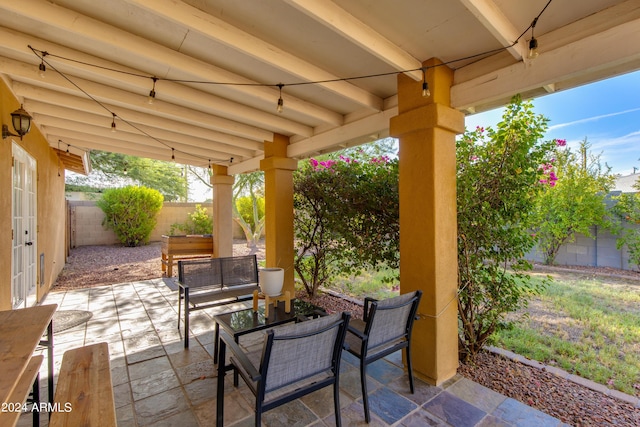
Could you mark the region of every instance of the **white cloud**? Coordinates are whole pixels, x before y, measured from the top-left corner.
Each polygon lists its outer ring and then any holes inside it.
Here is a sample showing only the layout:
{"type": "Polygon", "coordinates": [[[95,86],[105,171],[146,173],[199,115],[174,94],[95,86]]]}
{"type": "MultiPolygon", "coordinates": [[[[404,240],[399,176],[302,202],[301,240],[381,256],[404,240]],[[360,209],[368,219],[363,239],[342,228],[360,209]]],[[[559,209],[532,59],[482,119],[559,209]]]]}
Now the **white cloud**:
{"type": "Polygon", "coordinates": [[[549,131],[557,129],[575,125],[599,120],[605,118],[612,117],[629,113],[640,111],[640,107],[636,108],[618,112],[600,115],[574,121],[555,125],[549,127],[549,131]]]}

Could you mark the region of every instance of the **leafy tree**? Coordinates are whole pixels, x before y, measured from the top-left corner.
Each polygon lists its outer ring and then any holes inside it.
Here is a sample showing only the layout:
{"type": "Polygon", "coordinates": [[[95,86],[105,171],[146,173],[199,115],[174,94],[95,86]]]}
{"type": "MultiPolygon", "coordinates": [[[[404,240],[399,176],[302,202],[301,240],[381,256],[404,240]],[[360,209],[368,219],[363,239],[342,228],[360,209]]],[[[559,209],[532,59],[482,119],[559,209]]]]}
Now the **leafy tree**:
{"type": "Polygon", "coordinates": [[[233,192],[233,218],[241,227],[245,235],[247,242],[247,246],[255,250],[257,249],[257,243],[261,239],[265,225],[264,182],[264,172],[254,172],[248,174],[238,175],[234,183],[233,192]]]}
{"type": "Polygon", "coordinates": [[[117,237],[125,246],[132,247],[148,244],[149,237],[157,222],[156,216],[162,207],[163,197],[161,193],[156,190],[143,187],[128,186],[122,188],[110,189],[104,192],[102,199],[97,201],[97,205],[103,210],[105,217],[103,224],[114,230],[117,237]]]}
{"type": "Polygon", "coordinates": [[[109,188],[119,184],[133,184],[158,190],[164,197],[168,201],[186,200],[188,191],[187,179],[184,175],[182,168],[174,163],[100,151],[91,151],[90,156],[93,171],[88,177],[80,176],[67,178],[67,191],[73,191],[71,186],[87,186],[92,187],[98,192],[102,189],[109,188]]]}
{"type": "MultiPolygon", "coordinates": [[[[256,172],[237,175],[234,182],[232,199],[233,219],[239,224],[243,231],[247,242],[247,246],[253,250],[257,250],[257,244],[263,235],[265,223],[264,214],[264,173],[260,171],[256,172]]],[[[210,170],[206,168],[201,168],[189,167],[189,170],[198,181],[210,188],[210,170]]]]}
{"type": "Polygon", "coordinates": [[[479,127],[472,131],[467,131],[457,142],[457,176],[459,295],[458,300],[460,326],[459,331],[459,352],[461,360],[465,360],[479,351],[494,331],[503,325],[506,314],[527,304],[526,295],[540,291],[528,278],[526,271],[532,267],[524,258],[535,242],[530,229],[532,211],[537,197],[542,188],[543,170],[539,168],[549,156],[555,142],[540,142],[547,127],[547,118],[534,114],[531,102],[525,102],[515,96],[505,110],[497,129],[479,127]]]}
{"type": "Polygon", "coordinates": [[[330,277],[337,273],[354,274],[364,267],[375,267],[384,264],[392,268],[398,266],[398,245],[399,239],[398,214],[397,161],[385,156],[372,156],[370,152],[353,150],[348,153],[352,157],[337,154],[321,161],[313,159],[303,165],[294,176],[294,226],[297,254],[294,267],[307,292],[313,297],[319,287],[329,282],[330,277]]]}
{"type": "Polygon", "coordinates": [[[545,264],[553,264],[560,247],[564,244],[575,240],[575,234],[579,233],[587,237],[593,237],[590,230],[593,225],[608,226],[605,198],[615,179],[608,167],[602,168],[599,155],[595,155],[589,152],[590,146],[586,139],[580,143],[578,153],[571,151],[564,140],[557,140],[554,156],[541,166],[545,176],[541,181],[544,185],[536,207],[536,225],[535,230],[538,240],[538,248],[542,251],[545,264]]]}
{"type": "MultiPolygon", "coordinates": [[[[612,210],[626,227],[621,227],[617,230],[620,237],[616,240],[617,248],[620,249],[626,244],[629,252],[629,262],[639,268],[640,266],[640,229],[637,224],[640,224],[640,192],[636,193],[624,193],[614,198],[616,203],[613,207],[612,210]]],[[[640,191],[640,180],[632,186],[639,191],[640,191]]]]}
{"type": "Polygon", "coordinates": [[[188,215],[187,221],[184,223],[176,223],[171,225],[170,234],[174,235],[177,230],[185,234],[193,234],[197,235],[202,234],[211,234],[213,229],[213,221],[206,208],[203,207],[199,204],[197,204],[194,211],[188,215]]]}

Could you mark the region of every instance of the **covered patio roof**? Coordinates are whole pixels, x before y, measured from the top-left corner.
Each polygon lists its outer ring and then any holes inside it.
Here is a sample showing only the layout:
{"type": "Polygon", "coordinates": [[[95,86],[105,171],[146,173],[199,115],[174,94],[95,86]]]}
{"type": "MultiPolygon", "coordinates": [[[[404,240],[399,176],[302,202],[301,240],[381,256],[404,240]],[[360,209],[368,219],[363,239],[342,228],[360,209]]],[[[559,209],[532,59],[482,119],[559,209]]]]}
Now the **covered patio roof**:
{"type": "Polygon", "coordinates": [[[452,107],[469,114],[504,105],[516,92],[530,98],[640,69],[640,3],[636,0],[529,1],[491,0],[361,0],[316,1],[312,0],[113,0],[98,2],[91,0],[0,0],[0,72],[53,148],[78,156],[94,149],[164,160],[206,167],[209,163],[227,166],[230,175],[259,169],[265,145],[277,133],[290,138],[286,156],[298,159],[389,136],[389,119],[397,114],[397,72],[421,82],[423,60],[436,57],[455,70],[451,98],[452,107]],[[538,41],[540,55],[533,60],[526,58],[532,33],[538,41]],[[155,83],[155,100],[150,105],[147,98],[155,83]],[[283,112],[275,111],[280,95],[283,100],[283,112]],[[118,132],[110,132],[113,120],[118,132]],[[533,30],[529,26],[540,15],[533,30]],[[40,65],[47,69],[40,77],[40,65]]]}

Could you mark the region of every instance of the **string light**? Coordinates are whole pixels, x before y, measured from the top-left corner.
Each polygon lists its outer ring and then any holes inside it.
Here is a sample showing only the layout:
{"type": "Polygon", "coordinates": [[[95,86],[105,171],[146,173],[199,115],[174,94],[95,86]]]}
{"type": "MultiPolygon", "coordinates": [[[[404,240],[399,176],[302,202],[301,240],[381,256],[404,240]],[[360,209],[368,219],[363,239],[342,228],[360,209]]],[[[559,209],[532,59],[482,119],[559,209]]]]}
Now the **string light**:
{"type": "Polygon", "coordinates": [[[67,146],[66,153],[69,154],[70,153],[69,148],[70,147],[68,143],[67,146]]]}
{"type": "Polygon", "coordinates": [[[173,148],[171,148],[172,152],[171,159],[174,163],[176,162],[175,155],[175,149],[173,148]]]}
{"type": "Polygon", "coordinates": [[[49,53],[45,51],[42,52],[41,62],[39,65],[39,72],[38,70],[39,75],[41,78],[45,78],[46,76],[46,67],[44,61],[44,57],[49,53]]]}
{"type": "Polygon", "coordinates": [[[147,101],[149,105],[153,104],[156,96],[155,88],[158,78],[154,76],[155,77],[152,77],[153,82],[153,86],[150,92],[149,91],[148,101],[147,101]]]}
{"type": "MultiPolygon", "coordinates": [[[[527,29],[510,45],[498,48],[437,64],[432,66],[374,74],[351,77],[291,83],[280,83],[276,85],[267,83],[246,83],[203,81],[180,79],[168,79],[124,71],[85,62],[35,49],[31,45],[27,45],[37,57],[41,59],[39,66],[39,73],[43,78],[47,65],[96,103],[112,114],[113,118],[110,131],[116,132],[115,113],[97,99],[87,92],[44,58],[48,56],[97,68],[152,80],[153,84],[147,100],[149,104],[153,104],[156,95],[155,88],[158,79],[177,83],[187,83],[232,86],[278,87],[279,95],[276,109],[277,113],[282,113],[284,109],[284,102],[282,96],[282,89],[286,86],[295,86],[321,84],[387,76],[418,71],[422,71],[423,76],[422,89],[422,96],[429,97],[431,93],[426,78],[426,69],[442,66],[450,66],[456,62],[475,60],[462,65],[458,69],[467,66],[491,55],[513,47],[522,39],[530,28],[532,32],[532,37],[529,42],[528,58],[532,59],[538,56],[538,42],[534,35],[534,31],[537,21],[553,0],[549,0],[527,29]]],[[[167,147],[169,145],[126,120],[120,117],[118,118],[142,134],[167,147]]],[[[171,159],[175,162],[175,149],[171,147],[172,153],[171,159]]],[[[200,156],[186,152],[185,155],[200,158],[200,156]]],[[[234,157],[230,157],[229,163],[233,163],[234,157]]],[[[209,159],[209,168],[212,163],[209,159]]]]}
{"type": "Polygon", "coordinates": [[[538,55],[538,42],[537,40],[534,36],[534,32],[535,26],[537,23],[538,17],[536,17],[533,21],[531,25],[531,33],[532,37],[529,42],[528,58],[531,59],[535,59],[538,55]]]}
{"type": "Polygon", "coordinates": [[[283,108],[282,89],[284,85],[285,84],[280,83],[276,86],[279,88],[279,98],[277,102],[277,106],[276,110],[278,113],[282,113],[283,112],[283,108]]]}
{"type": "Polygon", "coordinates": [[[422,96],[425,97],[429,97],[431,94],[429,89],[428,84],[426,80],[426,69],[424,68],[422,68],[423,79],[422,88],[422,96]]]}

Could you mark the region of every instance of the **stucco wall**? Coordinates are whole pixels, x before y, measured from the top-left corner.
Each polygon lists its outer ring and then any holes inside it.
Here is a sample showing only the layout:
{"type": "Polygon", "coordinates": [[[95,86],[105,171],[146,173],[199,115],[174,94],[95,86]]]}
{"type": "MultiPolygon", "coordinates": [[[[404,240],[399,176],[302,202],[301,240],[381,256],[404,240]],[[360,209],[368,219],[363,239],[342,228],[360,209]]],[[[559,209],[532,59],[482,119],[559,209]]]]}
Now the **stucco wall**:
{"type": "MultiPolygon", "coordinates": [[[[71,247],[94,245],[110,245],[119,243],[113,231],[101,225],[105,215],[100,208],[92,201],[69,201],[70,219],[71,247]]],[[[163,234],[169,234],[171,225],[177,223],[185,223],[190,213],[194,212],[197,203],[165,203],[158,215],[156,226],[150,237],[150,242],[160,241],[163,234]]],[[[239,226],[234,228],[234,238],[240,238],[244,237],[239,226]]],[[[212,216],[212,207],[200,203],[212,216]]]]}
{"type": "MultiPolygon", "coordinates": [[[[13,140],[37,161],[37,247],[36,252],[38,268],[37,275],[37,300],[40,301],[53,283],[64,266],[66,257],[65,223],[64,170],[59,170],[57,155],[40,132],[34,122],[29,133],[21,139],[14,137],[3,139],[0,145],[0,310],[11,309],[12,265],[12,238],[13,234],[12,209],[12,142],[13,140]],[[40,255],[44,255],[44,270],[40,269],[40,255]],[[44,282],[40,286],[41,276],[44,282]]],[[[10,114],[21,106],[8,88],[4,80],[0,80],[0,116],[2,124],[6,124],[14,134],[10,114]]]]}

